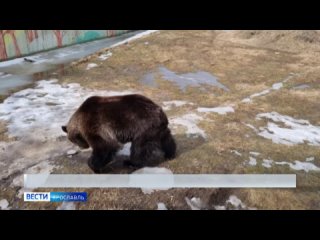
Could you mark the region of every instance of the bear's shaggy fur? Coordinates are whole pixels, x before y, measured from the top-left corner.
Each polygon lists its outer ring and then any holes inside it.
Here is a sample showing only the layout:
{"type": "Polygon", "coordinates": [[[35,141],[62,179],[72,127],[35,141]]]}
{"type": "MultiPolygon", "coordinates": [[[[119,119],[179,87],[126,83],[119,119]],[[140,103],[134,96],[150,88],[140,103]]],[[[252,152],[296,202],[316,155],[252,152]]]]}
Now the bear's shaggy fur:
{"type": "Polygon", "coordinates": [[[161,108],[149,99],[141,95],[135,94],[130,95],[107,97],[94,96],[87,99],[77,110],[72,116],[66,126],[62,126],[62,130],[66,132],[70,141],[82,148],[92,148],[92,154],[88,161],[89,167],[96,173],[100,173],[107,164],[112,161],[115,154],[124,143],[132,142],[131,148],[130,163],[135,166],[144,166],[151,165],[159,156],[159,151],[163,152],[165,158],[170,159],[175,157],[176,145],[174,140],[168,127],[168,121],[167,117],[161,108]]]}

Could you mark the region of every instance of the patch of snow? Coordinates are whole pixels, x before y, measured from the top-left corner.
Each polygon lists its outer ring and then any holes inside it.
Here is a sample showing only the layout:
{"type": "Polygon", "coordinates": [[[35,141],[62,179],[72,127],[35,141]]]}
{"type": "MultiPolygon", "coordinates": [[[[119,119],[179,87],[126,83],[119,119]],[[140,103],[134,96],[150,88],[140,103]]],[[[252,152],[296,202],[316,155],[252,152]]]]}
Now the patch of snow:
{"type": "Polygon", "coordinates": [[[266,95],[266,94],[270,93],[271,89],[267,89],[265,90],[264,90],[258,93],[252,94],[250,97],[250,99],[261,96],[266,95]]]}
{"type": "Polygon", "coordinates": [[[242,156],[242,154],[236,150],[231,150],[231,152],[239,156],[242,156]]]}
{"type": "Polygon", "coordinates": [[[160,202],[158,203],[157,204],[157,210],[168,210],[166,207],[164,203],[160,202]]]}
{"type": "Polygon", "coordinates": [[[280,83],[276,83],[272,85],[272,89],[277,90],[278,90],[283,87],[283,83],[281,81],[280,83]]]}
{"type": "Polygon", "coordinates": [[[245,124],[246,126],[250,128],[256,132],[259,131],[251,124],[245,124]]]}
{"type": "Polygon", "coordinates": [[[298,170],[302,170],[306,172],[313,171],[320,171],[320,168],[315,165],[314,164],[309,162],[304,162],[296,161],[293,163],[287,162],[281,161],[283,162],[275,162],[275,164],[280,165],[289,165],[291,169],[298,170]]]}
{"type": "Polygon", "coordinates": [[[273,164],[273,160],[267,159],[263,159],[262,167],[263,166],[267,168],[271,168],[272,164],[273,164]]]}
{"type": "Polygon", "coordinates": [[[99,55],[99,57],[98,58],[103,61],[104,61],[112,56],[112,52],[108,51],[109,52],[99,55]]]}
{"type": "Polygon", "coordinates": [[[233,195],[232,194],[226,202],[227,204],[229,203],[235,207],[238,208],[246,208],[246,205],[243,203],[242,202],[237,196],[233,195]]]}
{"type": "Polygon", "coordinates": [[[3,200],[0,200],[0,209],[3,210],[8,210],[11,209],[7,206],[9,206],[9,202],[5,199],[1,199],[3,200]]]}
{"type": "Polygon", "coordinates": [[[89,70],[95,67],[98,67],[98,64],[94,63],[89,63],[86,68],[86,70],[89,70]]]}
{"type": "Polygon", "coordinates": [[[197,111],[200,112],[205,112],[205,113],[209,112],[213,112],[217,113],[221,115],[223,115],[229,112],[234,112],[234,111],[233,107],[229,106],[226,106],[224,107],[207,108],[197,108],[197,111]]]}
{"type": "Polygon", "coordinates": [[[56,210],[76,210],[76,207],[74,203],[72,202],[62,202],[62,204],[56,208],[58,209],[56,210]]]}
{"type": "Polygon", "coordinates": [[[255,156],[259,156],[261,154],[258,152],[249,152],[249,154],[255,156]]]}
{"type": "Polygon", "coordinates": [[[42,143],[36,140],[30,139],[27,141],[17,141],[5,143],[6,147],[0,150],[0,160],[1,166],[0,175],[0,179],[6,178],[12,174],[20,174],[23,169],[23,171],[33,166],[37,166],[40,162],[44,161],[48,161],[64,155],[67,150],[73,147],[71,142],[64,141],[54,142],[56,141],[42,143]]]}
{"type": "Polygon", "coordinates": [[[246,206],[237,196],[233,195],[232,195],[226,200],[225,205],[217,205],[213,206],[215,210],[223,210],[232,209],[239,210],[243,209],[248,210],[256,210],[256,208],[246,206]],[[230,207],[231,205],[231,209],[230,207]]]}
{"type": "Polygon", "coordinates": [[[186,133],[189,136],[193,135],[194,136],[200,136],[204,138],[206,138],[206,134],[205,134],[204,130],[200,129],[197,125],[198,122],[203,119],[202,117],[197,115],[198,114],[191,113],[190,114],[186,114],[180,117],[175,117],[170,119],[170,124],[174,126],[175,127],[174,125],[181,125],[187,128],[186,133]]]}
{"type": "Polygon", "coordinates": [[[256,166],[257,164],[257,162],[255,158],[251,157],[248,158],[250,159],[248,163],[248,164],[252,166],[256,166]]]}
{"type": "Polygon", "coordinates": [[[224,206],[216,205],[214,206],[215,210],[226,210],[226,207],[224,206]]]}
{"type": "Polygon", "coordinates": [[[76,155],[74,154],[78,153],[78,151],[74,149],[69,150],[67,151],[67,155],[76,155]]]}
{"type": "Polygon", "coordinates": [[[149,42],[146,42],[143,44],[148,45],[149,45],[149,42]]]}
{"type": "Polygon", "coordinates": [[[251,98],[245,98],[240,102],[247,103],[248,103],[252,101],[251,98]]]}
{"type": "Polygon", "coordinates": [[[119,155],[121,155],[130,156],[131,150],[130,152],[131,147],[131,143],[127,143],[125,144],[124,144],[121,150],[116,153],[119,155]]]}
{"type": "Polygon", "coordinates": [[[260,120],[262,118],[270,119],[275,122],[279,122],[285,124],[288,128],[281,127],[275,123],[269,121],[267,127],[261,127],[258,135],[268,139],[271,139],[274,143],[278,143],[288,145],[301,144],[306,142],[310,145],[316,146],[320,146],[320,127],[312,125],[307,120],[295,119],[289,116],[283,115],[276,112],[269,113],[263,113],[257,115],[256,119],[260,120]]]}
{"type": "Polygon", "coordinates": [[[243,99],[241,102],[246,103],[248,103],[252,101],[252,99],[258,97],[266,95],[273,91],[276,91],[282,88],[284,83],[291,79],[291,78],[295,75],[290,73],[290,75],[285,78],[285,79],[280,82],[276,83],[273,84],[271,88],[266,89],[260,92],[253,94],[248,97],[243,99]]]}
{"type": "Polygon", "coordinates": [[[316,160],[315,159],[315,157],[310,157],[306,158],[307,163],[308,162],[316,160]]]}
{"type": "Polygon", "coordinates": [[[75,83],[65,84],[64,85],[58,84],[56,79],[44,80],[38,81],[35,88],[30,88],[14,93],[0,104],[0,120],[8,122],[8,133],[9,137],[17,137],[20,139],[26,137],[34,136],[33,140],[45,141],[65,135],[61,129],[61,126],[66,124],[69,119],[74,112],[82,103],[86,99],[91,96],[108,96],[132,94],[133,92],[126,91],[122,92],[108,91],[102,91],[82,88],[79,84],[75,83]]]}
{"type": "Polygon", "coordinates": [[[194,197],[190,199],[187,197],[185,197],[186,202],[191,209],[192,210],[199,210],[203,209],[204,205],[200,198],[198,198],[194,197]]]}
{"type": "MultiPolygon", "coordinates": [[[[132,174],[171,174],[169,175],[173,174],[172,171],[166,168],[154,167],[146,167],[139,169],[133,172],[132,174]]],[[[164,190],[168,190],[168,188],[159,188],[155,189],[149,188],[143,188],[141,189],[144,194],[150,194],[155,191],[164,190]]]]}
{"type": "Polygon", "coordinates": [[[288,165],[291,169],[296,170],[302,170],[306,172],[313,171],[320,171],[320,168],[312,163],[308,162],[294,161],[294,163],[290,162],[282,161],[281,162],[275,161],[268,159],[264,159],[262,165],[263,166],[270,169],[273,164],[280,165],[288,165]]]}

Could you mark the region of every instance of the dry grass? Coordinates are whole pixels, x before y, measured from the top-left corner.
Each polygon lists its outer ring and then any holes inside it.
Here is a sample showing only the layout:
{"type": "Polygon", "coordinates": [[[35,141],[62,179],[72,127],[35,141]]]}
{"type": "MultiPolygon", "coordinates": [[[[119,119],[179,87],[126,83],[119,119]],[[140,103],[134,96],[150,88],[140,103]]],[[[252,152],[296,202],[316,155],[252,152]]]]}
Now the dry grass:
{"type": "MultiPolygon", "coordinates": [[[[319,172],[294,171],[287,166],[274,166],[269,169],[261,166],[262,159],[269,158],[275,161],[285,161],[292,162],[296,160],[304,161],[306,157],[315,156],[314,164],[320,167],[319,148],[303,144],[292,146],[276,144],[255,134],[253,130],[243,124],[250,123],[257,127],[266,123],[262,121],[255,121],[255,117],[258,113],[275,111],[296,118],[309,120],[313,125],[320,125],[320,116],[319,71],[315,64],[318,59],[313,55],[308,63],[306,52],[290,51],[279,43],[263,47],[257,39],[251,40],[257,33],[246,37],[228,32],[216,31],[161,31],[161,32],[122,46],[112,49],[113,56],[105,61],[100,61],[96,55],[77,65],[72,66],[59,81],[63,83],[77,82],[83,86],[95,89],[114,90],[121,91],[130,89],[144,94],[160,104],[164,101],[183,100],[194,103],[196,105],[186,105],[166,111],[170,118],[193,112],[205,118],[197,125],[207,133],[206,141],[200,138],[190,139],[183,133],[184,129],[175,137],[178,145],[178,155],[176,159],[159,164],[177,173],[297,173],[298,188],[294,190],[282,189],[172,189],[146,195],[139,189],[86,189],[89,195],[89,202],[76,205],[80,209],[157,209],[157,202],[164,202],[168,209],[189,209],[185,201],[185,197],[200,197],[206,204],[208,209],[212,209],[214,205],[223,205],[230,195],[235,194],[248,206],[260,209],[320,209],[320,196],[319,192],[320,176],[319,172]],[[188,88],[185,92],[181,92],[178,87],[156,75],[157,87],[150,87],[139,82],[146,73],[155,72],[159,66],[164,66],[177,73],[206,71],[218,77],[218,80],[229,88],[231,92],[226,92],[213,87],[206,87],[206,92],[196,88],[188,88]],[[254,99],[251,104],[240,103],[242,99],[270,87],[286,78],[291,72],[301,74],[288,81],[282,89],[254,99]],[[234,104],[235,112],[225,115],[197,113],[196,107],[215,107],[234,104]],[[250,151],[260,152],[256,166],[246,165],[250,151]],[[291,87],[302,83],[311,84],[311,89],[295,90],[291,87]],[[85,70],[88,62],[97,63],[100,67],[85,70]],[[235,155],[231,150],[237,150],[242,156],[235,155]]],[[[82,153],[71,158],[60,158],[55,161],[63,167],[56,170],[55,173],[90,173],[85,161],[89,153],[82,153]]],[[[56,208],[57,204],[50,203],[41,205],[27,204],[17,201],[17,206],[24,208],[56,208]]],[[[4,135],[4,126],[0,125],[0,136],[4,135]]],[[[13,191],[7,189],[10,193],[13,199],[13,191]]]]}

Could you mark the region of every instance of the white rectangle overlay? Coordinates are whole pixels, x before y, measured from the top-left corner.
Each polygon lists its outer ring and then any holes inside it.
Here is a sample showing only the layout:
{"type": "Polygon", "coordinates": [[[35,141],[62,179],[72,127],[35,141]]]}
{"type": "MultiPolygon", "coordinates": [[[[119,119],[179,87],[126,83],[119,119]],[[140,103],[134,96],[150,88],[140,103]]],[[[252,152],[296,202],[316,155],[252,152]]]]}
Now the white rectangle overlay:
{"type": "Polygon", "coordinates": [[[296,188],[296,174],[24,174],[24,187],[27,188],[83,188],[148,188],[152,189],[163,188],[296,188]]]}

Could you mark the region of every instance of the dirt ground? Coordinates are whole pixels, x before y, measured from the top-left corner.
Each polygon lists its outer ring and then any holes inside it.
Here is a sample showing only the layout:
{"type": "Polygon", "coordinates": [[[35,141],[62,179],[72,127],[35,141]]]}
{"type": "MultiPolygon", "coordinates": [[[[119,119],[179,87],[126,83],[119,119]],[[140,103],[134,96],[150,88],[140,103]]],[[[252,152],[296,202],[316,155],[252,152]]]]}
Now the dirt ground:
{"type": "MultiPolygon", "coordinates": [[[[274,112],[297,119],[307,120],[316,129],[320,129],[320,43],[320,33],[316,31],[160,31],[129,43],[111,49],[112,56],[103,62],[98,58],[106,50],[82,60],[66,69],[58,79],[58,84],[78,83],[85,88],[113,91],[123,91],[127,90],[139,92],[152,99],[163,107],[164,102],[178,100],[187,103],[180,106],[173,105],[165,110],[170,120],[180,118],[188,114],[194,114],[201,117],[195,124],[205,133],[205,137],[198,136],[194,137],[187,136],[187,126],[170,124],[174,131],[177,144],[177,157],[170,161],[163,162],[157,166],[169,169],[174,173],[293,173],[297,175],[297,189],[171,189],[145,194],[139,189],[40,189],[36,191],[88,191],[88,202],[74,204],[75,209],[157,209],[157,203],[164,203],[168,210],[191,209],[188,200],[193,199],[199,209],[218,209],[218,205],[229,209],[320,209],[320,149],[318,144],[299,143],[290,145],[278,143],[258,134],[268,123],[266,117],[260,120],[256,119],[257,114],[274,112]],[[174,82],[165,80],[159,72],[161,66],[177,74],[194,73],[200,71],[209,73],[216,77],[229,91],[208,84],[205,88],[188,86],[183,91],[174,82]],[[223,114],[212,112],[199,113],[198,108],[211,108],[231,105],[234,111],[223,114]],[[308,170],[295,168],[295,161],[312,164],[315,168],[308,170]],[[146,75],[154,72],[154,86],[142,82],[146,75]],[[252,98],[249,103],[242,100],[268,89],[272,90],[252,98]],[[231,195],[241,200],[241,204],[229,204],[231,195]],[[87,70],[88,63],[97,63],[97,67],[87,70]],[[278,83],[282,83],[281,88],[273,87],[278,83]],[[266,160],[273,160],[269,167],[266,160]]],[[[12,185],[12,181],[22,172],[16,172],[0,180],[0,199],[7,199],[11,209],[55,209],[62,203],[26,203],[18,195],[20,187],[12,185]]],[[[52,173],[92,173],[85,162],[91,152],[81,152],[71,157],[63,156],[51,159],[57,168],[52,169],[52,173]]],[[[6,122],[0,122],[0,141],[10,141],[6,133],[6,122]]],[[[123,169],[115,172],[127,172],[123,169]]]]}

